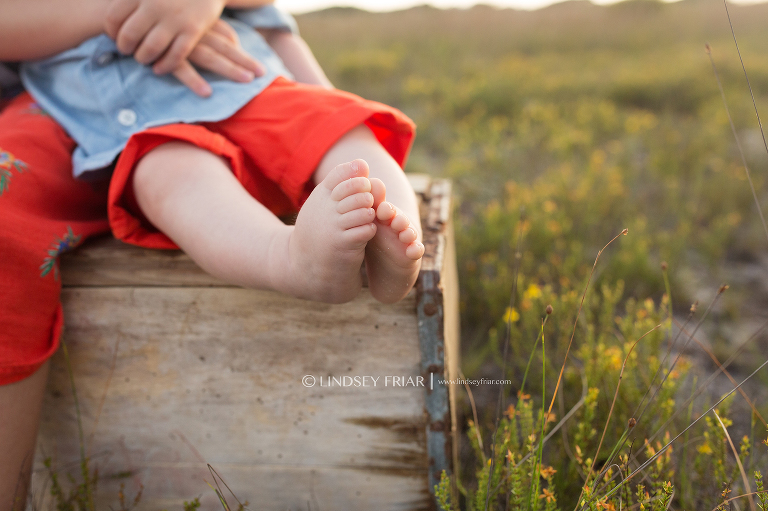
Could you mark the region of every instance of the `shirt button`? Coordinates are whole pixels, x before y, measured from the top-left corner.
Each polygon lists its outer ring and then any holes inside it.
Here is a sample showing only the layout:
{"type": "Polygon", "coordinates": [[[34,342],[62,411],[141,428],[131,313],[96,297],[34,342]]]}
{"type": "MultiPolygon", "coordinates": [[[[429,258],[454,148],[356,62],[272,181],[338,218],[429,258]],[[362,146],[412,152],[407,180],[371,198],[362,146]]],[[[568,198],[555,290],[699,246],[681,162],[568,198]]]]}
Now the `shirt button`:
{"type": "Polygon", "coordinates": [[[133,110],[127,109],[123,109],[118,112],[117,119],[120,124],[124,126],[131,126],[135,124],[137,120],[137,114],[133,110]]]}
{"type": "Polygon", "coordinates": [[[101,66],[105,66],[113,61],[115,56],[112,52],[106,52],[99,55],[96,59],[96,63],[101,66]]]}

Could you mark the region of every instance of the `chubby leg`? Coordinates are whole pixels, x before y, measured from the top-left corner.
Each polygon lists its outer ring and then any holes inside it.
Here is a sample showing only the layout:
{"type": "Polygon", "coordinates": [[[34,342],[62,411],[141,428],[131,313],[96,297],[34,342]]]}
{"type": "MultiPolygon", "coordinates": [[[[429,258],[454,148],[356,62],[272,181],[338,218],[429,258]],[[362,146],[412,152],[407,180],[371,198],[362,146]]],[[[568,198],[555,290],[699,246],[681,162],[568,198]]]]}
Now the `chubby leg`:
{"type": "Polygon", "coordinates": [[[372,132],[363,125],[352,130],[343,137],[326,153],[314,175],[315,182],[320,184],[338,163],[360,158],[369,165],[374,204],[377,214],[376,224],[377,228],[376,234],[366,247],[365,259],[370,291],[375,298],[385,303],[393,303],[403,298],[413,286],[418,275],[424,250],[417,200],[408,180],[399,166],[378,142],[372,132]]]}
{"type": "Polygon", "coordinates": [[[47,361],[37,372],[23,380],[0,387],[0,451],[2,458],[0,465],[0,511],[23,511],[30,480],[42,404],[49,366],[47,361]]]}
{"type": "Polygon", "coordinates": [[[206,271],[231,283],[248,287],[277,290],[297,297],[333,303],[349,301],[359,293],[361,286],[360,270],[367,243],[376,233],[374,202],[367,168],[363,162],[352,162],[332,168],[315,188],[302,208],[294,226],[286,226],[268,210],[250,196],[232,174],[224,160],[205,150],[181,142],[170,142],[153,150],[141,159],[135,169],[133,183],[138,205],[153,224],[172,239],[206,271]]]}

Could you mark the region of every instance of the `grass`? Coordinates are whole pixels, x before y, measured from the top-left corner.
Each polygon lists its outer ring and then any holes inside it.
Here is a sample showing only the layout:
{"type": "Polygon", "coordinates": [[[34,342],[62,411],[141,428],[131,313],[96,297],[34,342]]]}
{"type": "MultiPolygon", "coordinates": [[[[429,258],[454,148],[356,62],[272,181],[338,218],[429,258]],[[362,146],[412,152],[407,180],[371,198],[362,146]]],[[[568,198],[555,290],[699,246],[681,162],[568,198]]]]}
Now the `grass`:
{"type": "MultiPolygon", "coordinates": [[[[621,394],[624,371],[636,347],[663,325],[658,324],[624,346],[625,353],[607,415],[597,407],[599,388],[586,388],[587,381],[597,381],[593,369],[585,368],[582,377],[585,385],[581,399],[550,433],[555,433],[577,411],[568,431],[564,427],[561,443],[544,434],[549,423],[556,421],[551,411],[566,364],[561,367],[550,406],[546,409],[546,379],[541,386],[543,394],[538,415],[529,395],[525,393],[525,383],[531,364],[529,359],[515,405],[511,404],[493,433],[489,458],[482,447],[482,435],[476,423],[470,421],[467,436],[479,462],[474,493],[462,488],[465,509],[555,510],[568,508],[598,510],[637,506],[661,511],[672,507],[706,509],[707,504],[712,509],[726,509],[734,499],[748,497],[754,510],[753,495],[765,499],[760,470],[753,471],[757,493],[752,492],[742,461],[755,464],[750,437],[744,436],[737,450],[727,429],[733,422],[720,416],[728,410],[729,400],[739,387],[733,389],[693,420],[672,422],[679,411],[685,410],[688,403],[674,403],[679,394],[678,357],[672,365],[650,364],[655,373],[648,384],[630,390],[653,389],[657,376],[664,375],[647,404],[653,403],[658,421],[648,420],[642,405],[649,393],[630,401],[638,406],[624,423],[612,424],[612,417],[621,394]],[[687,432],[705,418],[705,428],[694,455],[673,456],[673,443],[685,435],[684,442],[688,444],[687,432]],[[608,431],[614,434],[613,448],[610,455],[598,458],[608,431]],[[741,476],[745,493],[735,497],[728,496],[737,476],[736,467],[741,476]],[[719,497],[707,494],[707,489],[725,487],[719,497]],[[643,440],[639,457],[632,449],[636,440],[643,440]],[[604,427],[596,445],[596,426],[603,423],[604,427]],[[548,464],[544,463],[544,444],[547,440],[548,464]],[[572,470],[556,478],[556,473],[566,467],[572,470]],[[672,439],[669,431],[674,428],[682,430],[672,439]],[[726,449],[726,439],[734,456],[731,460],[726,449]],[[643,428],[653,435],[636,434],[643,428]],[[634,492],[629,483],[637,476],[634,482],[634,492]],[[672,484],[677,475],[682,481],[672,484]],[[663,432],[663,441],[656,440],[663,432]]],[[[448,478],[445,473],[440,485],[434,487],[444,511],[455,508],[448,493],[448,478]]],[[[533,348],[544,338],[544,328],[553,308],[547,307],[541,326],[541,333],[533,348]]],[[[544,374],[547,360],[542,341],[541,362],[544,374]]],[[[633,368],[634,377],[643,373],[643,364],[633,368]]],[[[712,304],[728,288],[723,285],[712,304]]],[[[659,350],[657,345],[651,352],[650,361],[659,350]]],[[[750,377],[767,365],[765,360],[750,377]]]]}

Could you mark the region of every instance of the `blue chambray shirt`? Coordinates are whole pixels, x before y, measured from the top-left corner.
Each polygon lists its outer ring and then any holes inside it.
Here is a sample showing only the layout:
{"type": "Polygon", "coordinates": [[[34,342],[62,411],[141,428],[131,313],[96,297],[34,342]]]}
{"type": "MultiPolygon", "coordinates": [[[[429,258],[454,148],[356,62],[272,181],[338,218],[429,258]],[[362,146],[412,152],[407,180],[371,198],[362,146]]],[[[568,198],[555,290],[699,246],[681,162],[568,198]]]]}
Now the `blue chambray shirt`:
{"type": "Polygon", "coordinates": [[[88,40],[77,47],[46,59],[23,63],[20,74],[24,86],[38,104],[60,124],[78,144],[72,156],[74,176],[88,179],[88,173],[109,167],[122,150],[131,135],[150,127],[172,123],[188,123],[222,120],[232,115],[265,88],[278,76],[293,78],[283,63],[254,28],[274,28],[296,32],[296,24],[291,16],[270,5],[256,9],[240,10],[226,10],[222,18],[236,30],[243,49],[263,64],[267,70],[265,75],[247,83],[238,83],[208,72],[200,72],[214,90],[210,97],[202,99],[170,75],[156,76],[148,66],[141,65],[130,56],[124,56],[119,53],[114,42],[104,34],[88,40]]]}

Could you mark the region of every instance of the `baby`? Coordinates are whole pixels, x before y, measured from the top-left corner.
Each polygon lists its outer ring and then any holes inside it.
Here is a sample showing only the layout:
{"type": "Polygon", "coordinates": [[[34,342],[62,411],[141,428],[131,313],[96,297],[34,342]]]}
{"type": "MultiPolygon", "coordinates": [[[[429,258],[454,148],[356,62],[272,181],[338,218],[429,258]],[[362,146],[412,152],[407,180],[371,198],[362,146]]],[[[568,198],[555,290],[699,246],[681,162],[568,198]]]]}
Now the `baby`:
{"type": "MultiPolygon", "coordinates": [[[[275,14],[272,6],[253,11],[226,10],[222,19],[234,28],[243,48],[266,66],[264,75],[240,84],[208,75],[211,96],[203,100],[171,77],[158,76],[139,62],[143,49],[120,48],[122,31],[143,15],[135,11],[117,31],[116,43],[104,34],[49,59],[23,64],[21,76],[25,87],[45,113],[51,115],[79,143],[73,157],[74,174],[82,177],[117,160],[110,188],[109,214],[113,234],[126,241],[156,248],[180,247],[206,271],[226,281],[247,287],[278,290],[297,297],[335,303],[350,301],[361,290],[360,266],[365,259],[370,291],[377,300],[389,303],[403,299],[415,281],[423,252],[416,199],[401,170],[413,135],[413,125],[403,114],[389,107],[331,89],[304,86],[291,81],[290,68],[305,62],[288,51],[275,55],[265,39],[243,22],[275,14]],[[276,216],[299,208],[295,226],[285,226],[276,216]],[[125,57],[118,50],[126,50],[137,58],[125,57]]],[[[213,3],[217,0],[200,0],[196,5],[213,3]]],[[[200,9],[202,19],[213,10],[200,9]]],[[[143,41],[154,38],[150,30],[143,41]]]]}

